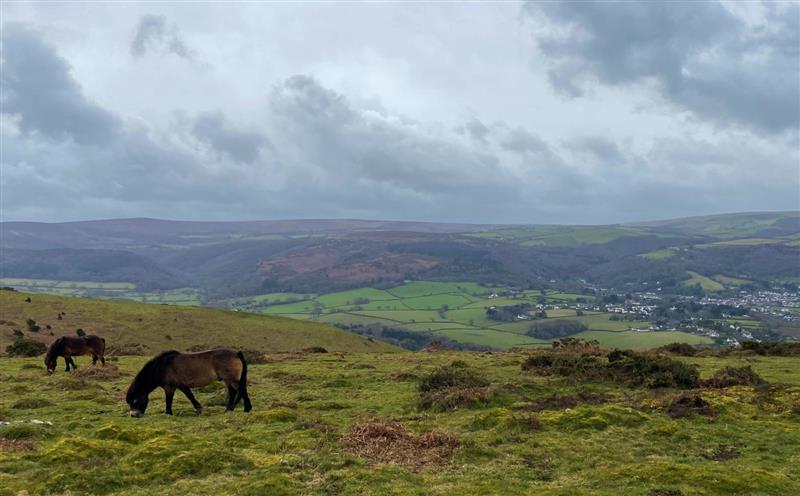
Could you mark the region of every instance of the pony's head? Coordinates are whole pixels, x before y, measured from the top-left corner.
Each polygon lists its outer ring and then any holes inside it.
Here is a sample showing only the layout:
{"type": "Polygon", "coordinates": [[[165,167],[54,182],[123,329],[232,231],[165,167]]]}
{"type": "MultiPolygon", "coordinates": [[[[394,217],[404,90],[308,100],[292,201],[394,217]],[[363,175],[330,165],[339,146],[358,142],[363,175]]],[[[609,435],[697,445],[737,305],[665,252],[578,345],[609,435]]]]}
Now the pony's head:
{"type": "Polygon", "coordinates": [[[52,374],[56,368],[57,364],[57,359],[64,347],[65,342],[64,337],[60,337],[53,342],[49,347],[46,353],[44,360],[47,370],[48,374],[52,374]]]}
{"type": "Polygon", "coordinates": [[[163,378],[165,370],[171,364],[173,357],[179,353],[176,351],[169,351],[160,354],[146,363],[136,376],[130,385],[126,394],[126,401],[130,407],[130,416],[135,417],[141,417],[145,414],[149,401],[149,394],[156,388],[163,385],[163,378]]]}

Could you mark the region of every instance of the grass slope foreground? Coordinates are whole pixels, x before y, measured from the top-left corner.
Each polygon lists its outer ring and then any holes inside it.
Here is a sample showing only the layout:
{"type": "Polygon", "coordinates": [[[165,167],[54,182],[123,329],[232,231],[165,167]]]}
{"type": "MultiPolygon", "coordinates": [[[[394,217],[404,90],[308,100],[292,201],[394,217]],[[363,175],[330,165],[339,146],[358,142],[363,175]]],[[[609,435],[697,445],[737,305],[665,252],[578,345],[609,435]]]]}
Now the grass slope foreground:
{"type": "Polygon", "coordinates": [[[471,353],[469,352],[276,354],[270,363],[252,365],[248,370],[254,411],[225,413],[225,392],[219,383],[195,390],[205,412],[197,417],[187,399],[176,395],[173,416],[164,415],[164,393],[155,391],[146,416],[133,420],[124,401],[127,386],[148,357],[122,356],[103,367],[84,366],[73,373],[46,374],[39,358],[0,358],[0,496],[35,495],[165,495],[468,496],[481,495],[784,496],[800,494],[800,370],[797,357],[755,356],[644,358],[613,351],[606,357],[567,351],[471,353]]]}
{"type": "Polygon", "coordinates": [[[75,335],[79,328],[87,334],[96,334],[105,337],[109,351],[121,354],[133,353],[154,354],[160,351],[170,349],[184,350],[202,347],[230,347],[268,352],[296,351],[310,347],[319,346],[331,351],[369,352],[398,350],[387,343],[374,342],[325,324],[278,317],[217,309],[167,305],[158,305],[121,301],[109,301],[26,293],[2,290],[0,294],[0,354],[21,332],[25,337],[50,344],[58,335],[75,335]],[[29,325],[29,321],[35,321],[34,326],[29,325]]]}

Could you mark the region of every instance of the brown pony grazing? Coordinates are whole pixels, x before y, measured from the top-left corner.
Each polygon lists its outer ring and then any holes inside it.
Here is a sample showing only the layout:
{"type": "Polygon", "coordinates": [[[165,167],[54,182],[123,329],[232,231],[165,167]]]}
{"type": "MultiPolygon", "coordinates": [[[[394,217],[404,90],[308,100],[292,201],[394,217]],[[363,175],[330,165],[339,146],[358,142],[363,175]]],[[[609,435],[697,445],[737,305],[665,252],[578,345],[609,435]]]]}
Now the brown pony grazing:
{"type": "Polygon", "coordinates": [[[244,411],[249,412],[252,407],[247,391],[247,364],[243,353],[230,349],[216,349],[195,353],[182,353],[173,350],[161,353],[146,363],[134,379],[127,392],[126,400],[130,407],[130,416],[135,417],[143,416],[147,407],[150,393],[158,387],[163,387],[166,397],[165,413],[171,415],[173,398],[176,389],[184,393],[194,407],[198,416],[202,411],[202,407],[192,393],[190,388],[205,386],[216,380],[221,380],[226,384],[228,391],[227,411],[232,411],[240,400],[244,399],[244,411]]]}
{"type": "Polygon", "coordinates": [[[44,362],[47,368],[48,373],[52,374],[56,367],[58,357],[64,357],[66,364],[66,371],[70,371],[70,367],[77,369],[77,366],[72,358],[74,356],[91,354],[93,366],[100,358],[102,365],[105,365],[104,353],[106,344],[104,339],[95,335],[87,336],[66,336],[58,338],[50,345],[45,356],[44,362]]]}

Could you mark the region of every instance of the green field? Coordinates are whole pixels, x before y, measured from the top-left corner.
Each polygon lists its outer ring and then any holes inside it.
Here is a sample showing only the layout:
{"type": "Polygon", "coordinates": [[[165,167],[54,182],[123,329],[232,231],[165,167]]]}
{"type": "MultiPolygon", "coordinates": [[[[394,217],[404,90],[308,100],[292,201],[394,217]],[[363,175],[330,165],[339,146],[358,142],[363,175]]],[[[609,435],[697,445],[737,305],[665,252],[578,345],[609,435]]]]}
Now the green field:
{"type": "MultiPolygon", "coordinates": [[[[532,321],[500,322],[486,318],[486,309],[492,306],[507,306],[525,303],[536,305],[543,296],[550,307],[546,312],[550,320],[564,318],[584,323],[590,331],[625,331],[649,326],[648,322],[611,320],[611,315],[584,310],[584,316],[577,317],[575,307],[578,301],[592,302],[594,297],[574,293],[527,291],[501,296],[495,295],[504,292],[503,288],[482,286],[467,282],[448,283],[427,281],[416,281],[385,289],[363,288],[319,296],[303,295],[306,300],[285,304],[273,304],[281,298],[285,298],[285,294],[261,295],[256,298],[271,303],[259,307],[257,300],[237,299],[238,306],[245,310],[306,320],[314,319],[327,323],[341,325],[364,325],[377,324],[418,332],[429,332],[462,343],[505,350],[517,346],[534,346],[544,344],[541,340],[526,336],[532,321]]],[[[685,333],[659,336],[655,333],[638,333],[635,347],[659,347],[668,336],[682,341],[708,342],[707,338],[701,338],[685,333]]],[[[620,338],[598,333],[597,337],[602,344],[612,346],[620,338]]]]}
{"type": "Polygon", "coordinates": [[[692,271],[686,271],[690,276],[690,278],[682,283],[688,286],[699,285],[704,291],[711,292],[715,292],[724,290],[724,286],[715,280],[692,271]]]}
{"type": "Polygon", "coordinates": [[[200,292],[193,288],[183,288],[153,292],[138,291],[133,284],[125,282],[60,281],[41,279],[0,278],[0,286],[12,287],[20,291],[32,292],[65,296],[77,296],[104,299],[119,299],[130,300],[148,303],[159,303],[179,305],[199,305],[203,302],[200,292]]]}
{"type": "Polygon", "coordinates": [[[768,389],[745,386],[697,391],[714,409],[714,417],[671,418],[664,410],[681,390],[633,388],[606,382],[586,382],[520,371],[527,353],[421,353],[276,354],[268,364],[250,364],[249,378],[254,411],[224,413],[224,388],[219,382],[194,391],[205,410],[198,417],[181,393],[175,396],[174,417],[163,414],[164,394],[155,390],[144,418],[130,418],[123,394],[147,357],[122,356],[102,369],[91,367],[83,356],[76,359],[81,368],[75,373],[46,375],[40,358],[0,358],[0,420],[10,423],[0,427],[0,496],[60,494],[129,496],[170,495],[360,496],[493,495],[592,496],[596,495],[781,496],[800,494],[800,416],[797,399],[800,394],[800,369],[797,357],[687,358],[706,377],[726,366],[750,366],[772,385],[768,389]],[[489,382],[488,401],[443,412],[419,408],[416,378],[456,360],[489,382]],[[421,442],[407,443],[391,434],[399,429],[420,436],[421,442]],[[438,445],[428,440],[450,440],[438,458],[429,455],[438,445]]]}

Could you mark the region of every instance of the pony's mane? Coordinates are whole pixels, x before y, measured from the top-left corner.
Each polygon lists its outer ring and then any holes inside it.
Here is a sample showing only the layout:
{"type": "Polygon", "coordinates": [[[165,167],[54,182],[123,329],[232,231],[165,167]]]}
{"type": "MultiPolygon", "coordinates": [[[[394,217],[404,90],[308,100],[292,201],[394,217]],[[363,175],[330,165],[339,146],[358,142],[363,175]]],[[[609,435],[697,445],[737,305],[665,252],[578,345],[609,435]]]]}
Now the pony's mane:
{"type": "Polygon", "coordinates": [[[126,398],[129,404],[138,390],[144,389],[149,392],[159,386],[164,373],[164,369],[171,364],[175,356],[181,353],[173,349],[161,353],[147,362],[137,374],[130,386],[126,394],[126,398]]]}
{"type": "Polygon", "coordinates": [[[63,336],[58,338],[49,346],[44,360],[46,365],[50,363],[52,359],[57,359],[61,352],[65,346],[66,342],[65,338],[63,336]]]}

